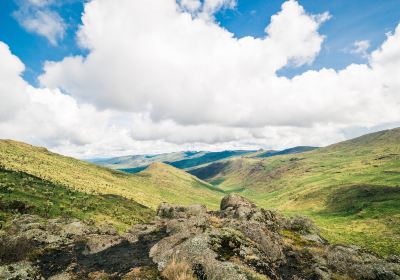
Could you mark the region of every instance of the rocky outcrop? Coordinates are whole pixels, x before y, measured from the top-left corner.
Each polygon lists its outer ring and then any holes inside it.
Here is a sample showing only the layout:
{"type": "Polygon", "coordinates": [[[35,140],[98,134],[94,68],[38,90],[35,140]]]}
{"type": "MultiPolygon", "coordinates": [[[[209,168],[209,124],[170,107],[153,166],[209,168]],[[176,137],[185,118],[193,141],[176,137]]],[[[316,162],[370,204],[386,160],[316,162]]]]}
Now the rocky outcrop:
{"type": "MultiPolygon", "coordinates": [[[[260,209],[243,197],[233,194],[222,199],[220,211],[209,211],[203,206],[195,206],[183,207],[164,203],[159,206],[156,217],[152,223],[137,225],[121,236],[110,226],[95,227],[76,220],[67,220],[59,219],[46,221],[34,216],[22,216],[14,221],[7,231],[15,242],[14,247],[5,248],[1,250],[14,250],[20,241],[30,248],[31,254],[8,259],[1,254],[0,279],[183,279],[286,279],[290,280],[309,279],[400,279],[400,262],[398,256],[385,260],[373,254],[356,247],[331,245],[319,235],[318,230],[309,219],[303,217],[287,218],[274,211],[260,209]]],[[[12,243],[3,236],[3,241],[12,243]]]]}

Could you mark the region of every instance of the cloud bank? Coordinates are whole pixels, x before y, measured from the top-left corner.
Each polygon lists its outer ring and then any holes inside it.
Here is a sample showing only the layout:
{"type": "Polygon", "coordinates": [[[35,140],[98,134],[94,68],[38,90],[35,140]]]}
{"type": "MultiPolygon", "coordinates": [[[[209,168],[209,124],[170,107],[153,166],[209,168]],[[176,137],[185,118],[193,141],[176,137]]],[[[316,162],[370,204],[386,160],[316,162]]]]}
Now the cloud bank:
{"type": "Polygon", "coordinates": [[[4,44],[0,45],[1,57],[8,61],[0,67],[1,82],[0,86],[2,98],[10,98],[10,104],[0,106],[0,127],[2,135],[52,146],[55,150],[74,155],[85,156],[134,152],[165,151],[180,149],[258,148],[278,148],[302,144],[323,145],[345,139],[346,132],[363,127],[367,128],[400,122],[400,81],[397,76],[400,71],[400,25],[379,48],[370,53],[364,48],[359,50],[369,58],[368,64],[353,64],[339,71],[328,69],[305,72],[290,79],[276,74],[285,67],[297,67],[312,63],[321,50],[325,38],[318,28],[330,17],[329,13],[314,15],[307,13],[299,3],[293,0],[283,3],[281,11],[272,17],[263,38],[245,37],[239,39],[215,22],[213,15],[218,9],[234,8],[237,2],[230,0],[210,0],[202,2],[194,0],[159,0],[131,1],[93,0],[85,5],[85,10],[77,37],[81,46],[89,51],[87,56],[66,57],[62,61],[46,62],[43,74],[40,78],[41,88],[33,88],[20,78],[24,65],[12,55],[4,44]],[[30,139],[25,135],[35,135],[30,139]]]}

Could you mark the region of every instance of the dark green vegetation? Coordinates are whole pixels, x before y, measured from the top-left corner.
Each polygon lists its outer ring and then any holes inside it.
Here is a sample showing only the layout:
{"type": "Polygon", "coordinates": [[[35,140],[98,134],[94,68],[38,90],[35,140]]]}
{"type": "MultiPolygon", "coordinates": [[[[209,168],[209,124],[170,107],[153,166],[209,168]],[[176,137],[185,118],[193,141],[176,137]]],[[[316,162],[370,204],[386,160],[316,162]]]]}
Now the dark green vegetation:
{"type": "Polygon", "coordinates": [[[193,170],[190,172],[227,192],[238,192],[254,201],[259,205],[266,208],[276,208],[290,215],[304,214],[312,217],[322,229],[324,237],[333,242],[356,244],[371,249],[380,254],[386,255],[393,254],[400,254],[400,128],[371,134],[323,148],[304,153],[285,155],[263,158],[252,158],[246,157],[224,161],[193,170]]]}
{"type": "Polygon", "coordinates": [[[143,171],[147,168],[149,167],[147,166],[140,166],[142,167],[131,168],[121,169],[117,169],[120,171],[128,173],[137,173],[143,171]]]}
{"type": "Polygon", "coordinates": [[[203,155],[199,157],[172,162],[165,162],[177,168],[184,169],[186,169],[216,161],[232,157],[245,155],[246,154],[252,153],[255,151],[224,151],[220,152],[208,152],[203,155]]]}
{"type": "Polygon", "coordinates": [[[106,222],[111,223],[119,229],[125,229],[133,224],[147,222],[154,216],[154,212],[148,208],[130,200],[117,195],[106,194],[94,195],[68,189],[62,186],[21,172],[7,171],[0,169],[0,223],[4,223],[16,214],[35,214],[47,218],[52,218],[60,216],[77,218],[81,220],[92,221],[99,224],[106,222]]]}

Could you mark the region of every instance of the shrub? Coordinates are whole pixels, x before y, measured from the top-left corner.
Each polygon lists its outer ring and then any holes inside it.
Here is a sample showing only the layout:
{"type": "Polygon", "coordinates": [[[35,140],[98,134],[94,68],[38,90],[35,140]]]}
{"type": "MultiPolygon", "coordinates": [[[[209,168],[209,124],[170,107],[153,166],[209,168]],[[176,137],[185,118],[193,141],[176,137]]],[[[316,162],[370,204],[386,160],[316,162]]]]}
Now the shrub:
{"type": "Polygon", "coordinates": [[[179,262],[174,258],[172,260],[166,267],[162,272],[162,276],[169,280],[195,280],[193,273],[189,264],[183,261],[179,262]]]}
{"type": "Polygon", "coordinates": [[[312,220],[306,217],[302,216],[298,216],[291,218],[288,225],[288,229],[302,233],[308,234],[306,233],[312,233],[316,231],[317,230],[312,220]]]}

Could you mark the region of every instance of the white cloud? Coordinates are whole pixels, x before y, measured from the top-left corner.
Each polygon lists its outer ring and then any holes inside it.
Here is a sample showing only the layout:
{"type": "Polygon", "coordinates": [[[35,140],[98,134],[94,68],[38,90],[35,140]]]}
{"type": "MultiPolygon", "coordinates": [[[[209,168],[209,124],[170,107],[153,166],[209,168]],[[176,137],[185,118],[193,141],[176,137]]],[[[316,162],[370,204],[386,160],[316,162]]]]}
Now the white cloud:
{"type": "MultiPolygon", "coordinates": [[[[54,0],[24,0],[25,5],[30,5],[40,7],[44,7],[54,3],[54,0]]],[[[21,1],[17,1],[20,3],[21,3],[21,1]]]]}
{"type": "Polygon", "coordinates": [[[86,5],[85,14],[79,36],[81,44],[91,50],[87,58],[69,57],[60,62],[48,62],[45,67],[45,74],[39,78],[44,86],[59,87],[79,100],[83,100],[95,104],[100,108],[111,108],[137,113],[148,112],[154,121],[170,119],[181,125],[214,124],[234,126],[247,125],[262,125],[271,124],[268,112],[274,105],[267,94],[275,84],[280,84],[280,80],[274,73],[291,62],[299,65],[311,62],[320,50],[323,38],[317,31],[319,24],[304,12],[303,8],[295,1],[286,2],[278,15],[274,16],[264,39],[248,37],[238,39],[226,30],[214,23],[179,12],[174,1],[168,0],[129,1],[125,0],[116,5],[114,1],[93,1],[86,5]],[[155,11],[152,7],[158,7],[155,11]]]}
{"type": "Polygon", "coordinates": [[[179,3],[181,7],[184,11],[187,11],[191,13],[197,12],[201,7],[202,6],[202,2],[199,0],[180,0],[179,3]]]}
{"type": "Polygon", "coordinates": [[[237,4],[237,0],[204,0],[203,2],[199,0],[177,0],[179,7],[184,11],[186,11],[192,14],[200,17],[204,20],[212,20],[215,13],[221,10],[226,9],[234,9],[237,4]]]}
{"type": "Polygon", "coordinates": [[[67,57],[58,62],[46,62],[44,75],[40,77],[42,89],[32,87],[20,77],[24,67],[17,57],[13,56],[6,45],[0,43],[0,97],[10,102],[0,104],[0,137],[17,139],[48,146],[59,152],[82,157],[195,149],[217,150],[231,148],[281,148],[299,145],[324,145],[345,139],[349,132],[388,124],[400,124],[400,81],[397,76],[400,71],[400,25],[379,48],[370,54],[368,64],[353,64],[339,71],[328,69],[306,72],[292,78],[279,77],[276,72],[284,67],[311,64],[321,49],[325,37],[318,32],[319,25],[330,18],[329,13],[310,15],[294,0],[285,1],[281,11],[272,17],[264,38],[247,37],[239,39],[202,14],[204,7],[197,7],[194,1],[181,1],[179,5],[173,0],[120,1],[104,0],[93,0],[86,4],[83,22],[78,37],[81,45],[89,51],[88,57],[67,57]]]}
{"type": "Polygon", "coordinates": [[[350,53],[361,55],[363,57],[368,57],[368,51],[370,47],[370,42],[367,40],[360,40],[362,41],[358,41],[354,42],[352,47],[350,51],[350,53]]]}
{"type": "Polygon", "coordinates": [[[232,9],[236,7],[237,3],[237,1],[235,0],[204,0],[203,8],[203,12],[209,15],[211,15],[215,13],[217,11],[223,9],[232,9]]]}
{"type": "Polygon", "coordinates": [[[0,113],[0,122],[6,120],[13,118],[14,114],[20,110],[22,110],[25,105],[27,101],[27,97],[19,93],[25,91],[27,85],[19,75],[24,71],[25,68],[21,61],[15,56],[11,54],[11,52],[8,46],[2,42],[0,42],[0,113]]]}
{"type": "Polygon", "coordinates": [[[66,28],[66,24],[61,16],[56,12],[51,9],[51,5],[55,2],[52,0],[28,0],[24,1],[16,1],[20,9],[14,12],[14,16],[21,26],[27,30],[28,32],[35,33],[48,39],[49,42],[53,45],[57,45],[58,41],[63,39],[65,35],[66,28]]]}
{"type": "Polygon", "coordinates": [[[102,137],[107,128],[110,112],[98,112],[92,105],[84,104],[79,104],[72,97],[62,94],[59,90],[39,89],[31,86],[21,78],[21,74],[25,67],[20,60],[10,52],[9,47],[0,41],[0,98],[3,102],[0,103],[0,124],[1,138],[6,138],[17,139],[53,147],[61,145],[64,143],[73,143],[77,145],[81,145],[94,142],[98,137],[102,137]]]}

